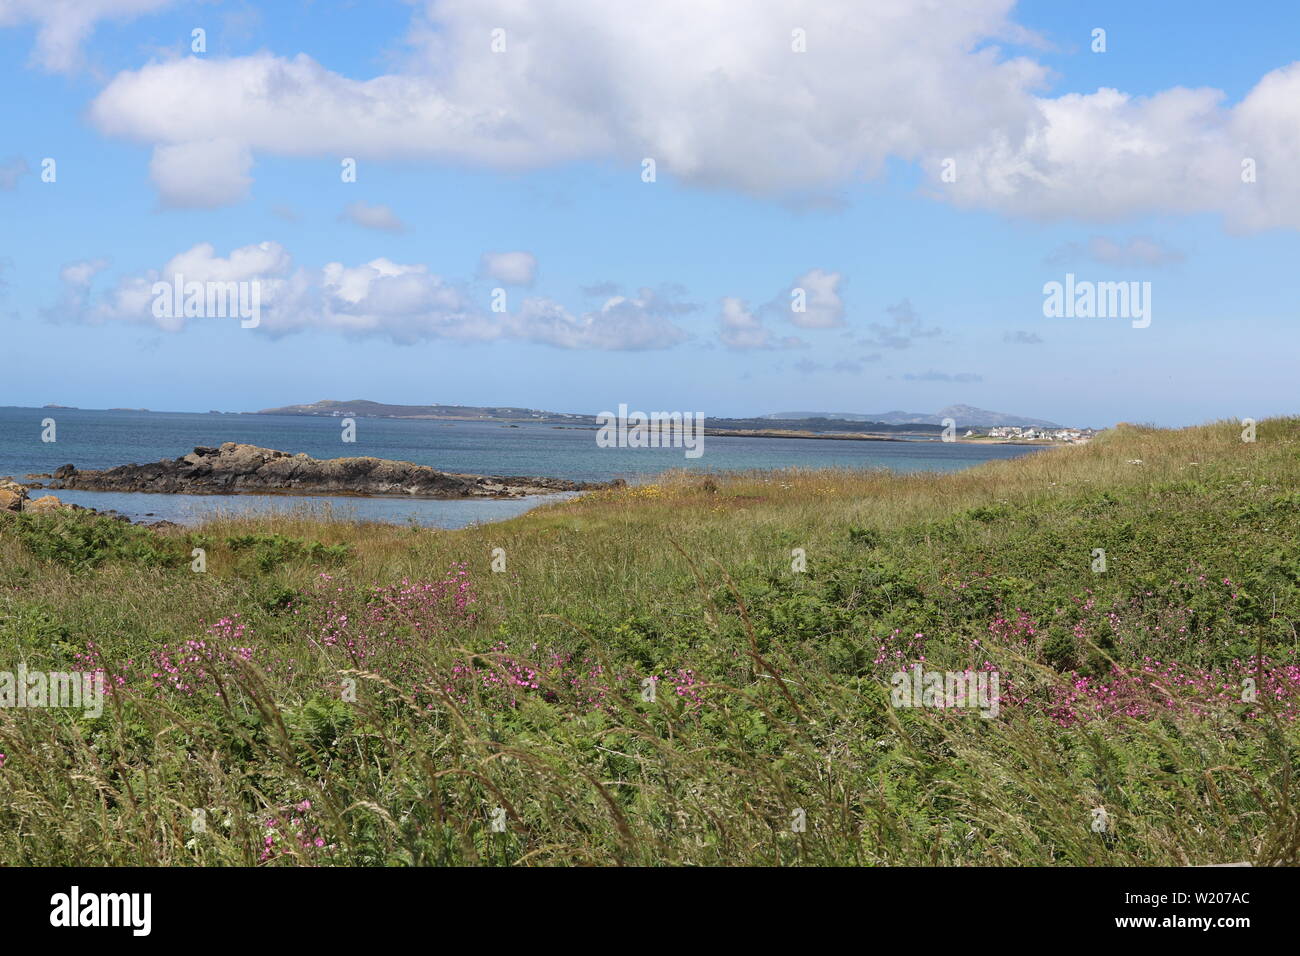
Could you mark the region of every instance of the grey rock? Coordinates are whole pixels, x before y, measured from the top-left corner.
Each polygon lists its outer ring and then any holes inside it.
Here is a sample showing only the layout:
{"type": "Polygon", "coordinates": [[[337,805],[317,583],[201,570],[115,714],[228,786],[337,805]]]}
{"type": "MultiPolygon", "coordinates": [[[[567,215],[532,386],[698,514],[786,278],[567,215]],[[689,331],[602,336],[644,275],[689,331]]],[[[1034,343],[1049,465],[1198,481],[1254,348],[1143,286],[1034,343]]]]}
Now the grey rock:
{"type": "Polygon", "coordinates": [[[425,465],[367,457],[321,459],[227,441],[217,449],[200,446],[184,457],[145,464],[131,464],[103,470],[79,470],[69,464],[59,469],[49,487],[80,490],[205,494],[273,493],[458,498],[478,497],[515,498],[531,495],[602,488],[609,485],[543,477],[467,475],[440,471],[425,465]]]}

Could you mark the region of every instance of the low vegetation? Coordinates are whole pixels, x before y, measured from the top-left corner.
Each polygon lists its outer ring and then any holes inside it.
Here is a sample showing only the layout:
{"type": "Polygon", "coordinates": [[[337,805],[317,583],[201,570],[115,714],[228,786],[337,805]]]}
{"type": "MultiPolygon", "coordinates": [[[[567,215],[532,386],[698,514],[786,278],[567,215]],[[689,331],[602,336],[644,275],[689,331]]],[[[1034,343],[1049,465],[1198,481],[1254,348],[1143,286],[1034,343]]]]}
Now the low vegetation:
{"type": "Polygon", "coordinates": [[[1300,796],[1296,789],[1300,702],[1300,418],[1263,421],[1252,444],[1232,422],[1174,431],[1122,425],[1094,441],[945,475],[831,470],[663,476],[652,484],[589,493],[500,524],[450,531],[349,523],[318,510],[154,532],[83,514],[0,515],[0,670],[99,671],[108,685],[102,715],[67,709],[0,709],[0,864],[183,865],[729,865],[1183,865],[1227,862],[1300,863],[1300,796]],[[998,674],[1000,693],[996,718],[961,708],[893,706],[891,677],[918,664],[929,670],[998,674]]]}

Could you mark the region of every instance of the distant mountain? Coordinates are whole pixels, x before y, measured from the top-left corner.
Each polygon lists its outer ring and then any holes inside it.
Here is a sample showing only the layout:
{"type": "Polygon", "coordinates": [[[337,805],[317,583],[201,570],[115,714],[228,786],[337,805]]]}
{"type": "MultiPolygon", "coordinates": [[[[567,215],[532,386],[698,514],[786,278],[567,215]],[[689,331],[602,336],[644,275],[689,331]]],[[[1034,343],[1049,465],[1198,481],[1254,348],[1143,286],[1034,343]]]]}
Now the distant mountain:
{"type": "Polygon", "coordinates": [[[477,421],[519,421],[584,420],[593,417],[514,407],[483,407],[439,404],[431,405],[396,405],[359,399],[347,401],[324,400],[308,404],[286,406],[261,410],[257,414],[301,415],[339,417],[367,417],[477,421]]]}
{"type": "MultiPolygon", "coordinates": [[[[884,421],[880,417],[857,413],[810,411],[791,411],[759,416],[760,418],[772,420],[789,420],[812,419],[820,418],[845,421],[884,421]]],[[[906,414],[904,413],[887,413],[891,414],[906,414]]]]}
{"type": "Polygon", "coordinates": [[[1031,417],[985,410],[966,405],[951,405],[932,414],[901,411],[896,410],[883,413],[858,413],[806,411],[777,413],[761,417],[771,420],[784,420],[818,418],[864,422],[878,422],[888,424],[912,424],[941,425],[944,418],[952,418],[959,427],[989,427],[1011,425],[1057,428],[1061,427],[1056,423],[1031,417]]]}
{"type": "Polygon", "coordinates": [[[972,425],[982,427],[1013,425],[1053,428],[1061,428],[1059,424],[1051,421],[986,410],[966,405],[952,405],[942,409],[936,414],[940,418],[951,417],[957,422],[959,427],[972,425]]]}

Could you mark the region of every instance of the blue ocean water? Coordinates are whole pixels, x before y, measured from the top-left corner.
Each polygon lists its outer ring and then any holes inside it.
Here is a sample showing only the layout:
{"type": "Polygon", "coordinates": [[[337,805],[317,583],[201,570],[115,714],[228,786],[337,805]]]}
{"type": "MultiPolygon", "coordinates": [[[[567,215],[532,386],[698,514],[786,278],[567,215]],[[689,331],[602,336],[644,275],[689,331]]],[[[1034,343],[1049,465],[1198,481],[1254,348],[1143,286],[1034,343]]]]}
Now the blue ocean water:
{"type": "MultiPolygon", "coordinates": [[[[65,463],[89,470],[180,457],[199,445],[216,446],[231,440],[321,458],[368,456],[413,462],[452,472],[513,476],[545,476],[600,482],[620,477],[633,483],[672,468],[715,471],[801,467],[887,468],[904,472],[957,470],[990,460],[1012,458],[1037,450],[1031,446],[979,445],[929,441],[877,442],[705,436],[701,458],[687,460],[682,449],[599,448],[595,430],[526,422],[514,427],[498,423],[356,418],[356,443],[343,443],[340,418],[246,414],[215,414],[0,407],[0,473],[24,482],[29,474],[50,473],[65,463]],[[43,419],[56,421],[56,442],[41,441],[43,419]]],[[[60,499],[137,518],[193,523],[212,511],[261,511],[304,506],[327,507],[348,518],[450,528],[511,517],[557,495],[518,500],[432,500],[307,496],[208,496],[56,491],[60,499]]]]}

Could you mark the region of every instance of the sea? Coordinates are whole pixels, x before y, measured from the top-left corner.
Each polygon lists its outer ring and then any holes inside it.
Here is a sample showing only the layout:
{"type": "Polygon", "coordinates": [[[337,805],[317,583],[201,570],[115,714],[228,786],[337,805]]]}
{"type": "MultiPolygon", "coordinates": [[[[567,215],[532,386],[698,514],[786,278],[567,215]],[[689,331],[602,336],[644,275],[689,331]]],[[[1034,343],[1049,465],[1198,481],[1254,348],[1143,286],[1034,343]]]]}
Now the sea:
{"type": "MultiPolygon", "coordinates": [[[[598,448],[595,429],[534,422],[517,423],[356,418],[356,442],[344,443],[340,418],[246,413],[182,413],[124,410],[0,407],[0,475],[26,482],[31,474],[51,473],[64,463],[91,470],[179,457],[199,446],[217,446],[230,440],[320,458],[368,456],[413,462],[449,472],[510,476],[545,476],[579,480],[644,482],[669,469],[712,472],[793,467],[885,468],[899,472],[945,472],[1040,451],[1032,446],[947,443],[936,440],[871,441],[704,436],[702,457],[687,459],[682,448],[598,448]],[[54,442],[42,441],[45,419],[54,419],[54,442]]],[[[549,495],[510,500],[476,499],[443,500],[279,495],[199,495],[52,490],[62,501],[122,514],[133,520],[195,524],[214,514],[254,514],[306,508],[340,519],[451,528],[506,519],[566,495],[549,495]]]]}

